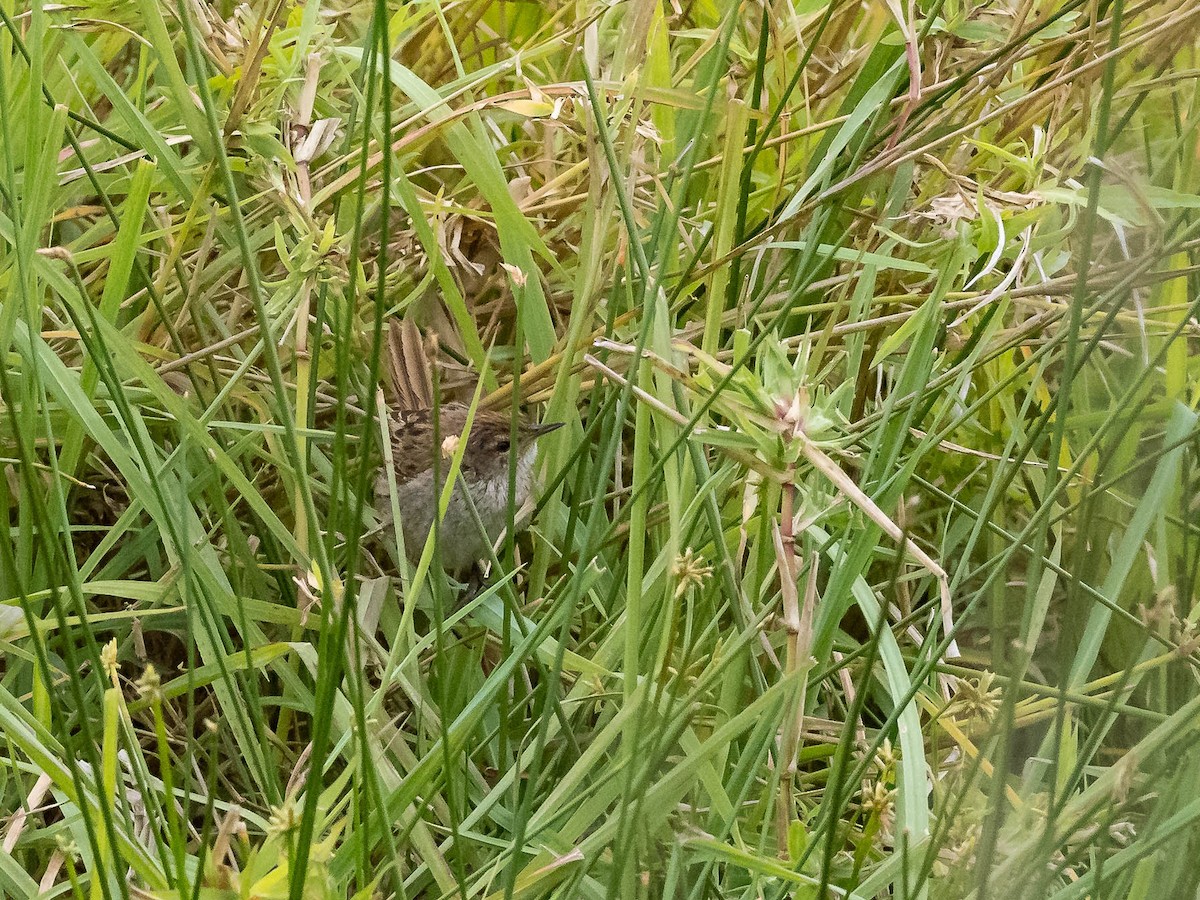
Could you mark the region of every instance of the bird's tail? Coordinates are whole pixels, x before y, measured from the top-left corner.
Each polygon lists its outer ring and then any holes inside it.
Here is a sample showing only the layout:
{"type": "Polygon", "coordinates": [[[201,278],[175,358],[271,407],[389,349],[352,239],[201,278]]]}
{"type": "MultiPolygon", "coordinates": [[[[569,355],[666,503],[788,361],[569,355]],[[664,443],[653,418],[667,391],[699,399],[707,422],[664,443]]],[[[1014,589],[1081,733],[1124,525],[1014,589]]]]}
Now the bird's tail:
{"type": "Polygon", "coordinates": [[[431,353],[436,352],[436,335],[430,334],[431,345],[427,347],[417,326],[409,319],[400,320],[394,319],[389,323],[387,338],[387,371],[393,398],[397,411],[427,409],[433,407],[433,390],[431,372],[431,353]]]}

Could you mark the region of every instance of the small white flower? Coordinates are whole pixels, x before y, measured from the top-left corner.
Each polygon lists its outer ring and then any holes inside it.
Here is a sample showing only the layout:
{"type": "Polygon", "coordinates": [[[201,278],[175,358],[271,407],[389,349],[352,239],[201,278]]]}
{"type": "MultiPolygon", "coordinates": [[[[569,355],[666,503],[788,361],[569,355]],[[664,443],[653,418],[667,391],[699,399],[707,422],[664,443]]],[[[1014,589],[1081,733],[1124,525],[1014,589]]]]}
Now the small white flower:
{"type": "Polygon", "coordinates": [[[676,558],[672,567],[672,573],[677,579],[676,598],[681,597],[691,586],[700,587],[706,579],[712,575],[712,566],[706,564],[703,557],[695,553],[690,546],[685,552],[676,558]]]}

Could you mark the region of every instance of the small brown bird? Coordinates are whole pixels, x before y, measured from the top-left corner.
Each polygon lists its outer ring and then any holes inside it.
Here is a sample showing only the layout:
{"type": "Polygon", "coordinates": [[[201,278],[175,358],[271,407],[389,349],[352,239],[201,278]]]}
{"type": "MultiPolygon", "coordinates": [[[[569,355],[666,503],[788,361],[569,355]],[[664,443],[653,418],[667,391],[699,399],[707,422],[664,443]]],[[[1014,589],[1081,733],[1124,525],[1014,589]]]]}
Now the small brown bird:
{"type": "MultiPolygon", "coordinates": [[[[514,445],[509,413],[477,409],[467,436],[458,477],[438,533],[442,567],[458,578],[485,556],[508,522],[510,486],[513,490],[513,508],[519,513],[533,492],[537,438],[558,428],[559,424],[519,424],[514,445]],[[467,491],[487,535],[482,533],[467,501],[467,491]],[[515,456],[515,478],[510,478],[510,459],[515,456]]],[[[397,505],[403,530],[405,551],[411,562],[419,559],[436,515],[438,500],[470,412],[463,404],[450,402],[439,405],[436,440],[426,355],[413,349],[416,328],[406,323],[389,329],[389,352],[392,383],[397,405],[389,421],[397,505]],[[439,478],[434,486],[435,459],[439,478]],[[409,404],[426,404],[415,409],[409,404]]],[[[375,482],[376,509],[385,523],[391,522],[392,509],[387,470],[381,467],[375,482]]]]}

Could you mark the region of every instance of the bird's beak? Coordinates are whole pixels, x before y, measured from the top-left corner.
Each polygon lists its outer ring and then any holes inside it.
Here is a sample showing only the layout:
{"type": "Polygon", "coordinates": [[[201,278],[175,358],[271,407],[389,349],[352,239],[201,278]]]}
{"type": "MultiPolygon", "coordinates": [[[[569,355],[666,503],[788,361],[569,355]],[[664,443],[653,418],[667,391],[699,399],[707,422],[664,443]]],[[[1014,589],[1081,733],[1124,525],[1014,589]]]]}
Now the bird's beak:
{"type": "Polygon", "coordinates": [[[535,424],[528,426],[528,433],[535,438],[539,437],[554,431],[563,426],[564,423],[558,422],[550,423],[535,424]]]}

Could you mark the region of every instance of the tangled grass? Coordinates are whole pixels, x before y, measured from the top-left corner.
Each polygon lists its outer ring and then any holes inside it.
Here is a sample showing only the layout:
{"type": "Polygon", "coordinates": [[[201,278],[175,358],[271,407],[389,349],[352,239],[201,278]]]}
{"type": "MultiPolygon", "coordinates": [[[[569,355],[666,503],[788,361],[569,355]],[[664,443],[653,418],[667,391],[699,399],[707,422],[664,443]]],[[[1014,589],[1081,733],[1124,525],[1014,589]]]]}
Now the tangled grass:
{"type": "Polygon", "coordinates": [[[0,6],[0,440],[9,540],[0,547],[0,894],[24,897],[904,897],[1137,898],[1196,894],[1200,771],[1198,430],[1196,1],[1045,0],[863,4],[674,2],[224,3],[83,0],[73,5],[0,6]],[[370,489],[381,458],[383,328],[400,317],[437,334],[436,375],[443,394],[566,423],[540,443],[541,496],[533,528],[499,546],[483,591],[469,595],[439,571],[434,540],[414,568],[376,523],[370,489]]]}

